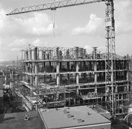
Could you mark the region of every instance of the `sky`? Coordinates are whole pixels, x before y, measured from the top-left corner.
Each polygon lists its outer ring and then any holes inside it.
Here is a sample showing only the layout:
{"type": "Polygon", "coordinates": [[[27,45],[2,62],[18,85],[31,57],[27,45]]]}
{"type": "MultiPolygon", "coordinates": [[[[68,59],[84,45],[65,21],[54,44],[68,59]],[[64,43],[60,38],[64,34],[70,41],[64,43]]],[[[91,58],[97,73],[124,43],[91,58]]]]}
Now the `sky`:
{"type": "MultiPolygon", "coordinates": [[[[106,6],[104,2],[90,4],[78,6],[64,8],[58,9],[55,11],[48,10],[46,11],[35,12],[16,15],[6,16],[7,13],[9,13],[16,8],[25,7],[27,6],[43,4],[52,1],[50,0],[1,0],[0,3],[0,61],[12,60],[20,59],[22,54],[21,50],[27,48],[31,44],[32,46],[51,47],[59,46],[62,47],[71,47],[78,46],[83,47],[87,49],[88,53],[91,53],[93,47],[98,47],[99,51],[105,52],[106,48],[105,43],[106,45],[105,32],[105,10],[106,6]],[[55,28],[52,27],[55,22],[55,28]]],[[[132,55],[132,0],[115,0],[115,25],[116,31],[115,35],[116,53],[120,55],[125,55],[127,54],[132,55]]]]}

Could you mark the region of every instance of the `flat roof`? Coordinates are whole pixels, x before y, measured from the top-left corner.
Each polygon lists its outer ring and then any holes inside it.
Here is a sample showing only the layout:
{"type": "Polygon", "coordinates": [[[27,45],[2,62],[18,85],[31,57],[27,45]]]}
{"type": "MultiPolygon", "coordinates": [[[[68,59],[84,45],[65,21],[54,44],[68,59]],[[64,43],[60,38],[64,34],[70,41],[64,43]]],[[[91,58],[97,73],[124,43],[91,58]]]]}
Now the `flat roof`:
{"type": "Polygon", "coordinates": [[[106,124],[111,124],[111,122],[107,119],[93,110],[87,106],[76,106],[78,107],[73,107],[67,108],[67,107],[56,109],[40,109],[39,112],[42,119],[47,129],[54,129],[74,127],[81,126],[88,126],[101,124],[105,125],[106,124]]]}

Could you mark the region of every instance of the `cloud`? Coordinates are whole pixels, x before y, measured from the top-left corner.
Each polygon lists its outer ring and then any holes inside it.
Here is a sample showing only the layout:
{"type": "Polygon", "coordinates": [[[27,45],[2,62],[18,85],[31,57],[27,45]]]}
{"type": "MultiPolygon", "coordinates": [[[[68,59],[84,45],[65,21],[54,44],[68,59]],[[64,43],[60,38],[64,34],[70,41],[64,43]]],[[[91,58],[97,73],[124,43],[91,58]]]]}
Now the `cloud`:
{"type": "Polygon", "coordinates": [[[52,34],[53,32],[53,24],[51,18],[45,13],[34,13],[29,17],[25,17],[9,16],[4,15],[7,13],[4,9],[0,9],[0,34],[2,34],[2,36],[10,35],[14,35],[13,34],[17,36],[17,37],[21,37],[36,36],[48,36],[52,34]]]}
{"type": "Polygon", "coordinates": [[[23,39],[25,38],[19,39],[20,38],[16,39],[9,44],[5,46],[7,47],[5,47],[1,48],[2,42],[0,42],[0,62],[1,60],[3,61],[8,59],[12,60],[15,59],[13,58],[17,56],[21,57],[22,52],[21,54],[21,52],[22,50],[27,48],[28,46],[29,48],[29,44],[32,46],[38,46],[42,47],[47,46],[47,42],[43,42],[39,39],[32,39],[34,40],[28,39],[23,39]]]}
{"type": "Polygon", "coordinates": [[[47,46],[47,42],[43,43],[40,39],[37,39],[32,42],[32,46],[39,46],[44,47],[42,46],[47,46]]]}
{"type": "Polygon", "coordinates": [[[9,43],[9,47],[14,47],[12,48],[16,47],[14,48],[18,47],[22,47],[26,45],[27,43],[26,39],[16,39],[15,41],[10,44],[9,43]]]}
{"type": "Polygon", "coordinates": [[[39,39],[31,40],[33,41],[26,39],[17,39],[15,40],[11,43],[8,45],[8,49],[9,47],[11,51],[21,51],[21,50],[26,48],[30,45],[29,44],[32,46],[38,46],[42,47],[47,46],[47,42],[44,42],[44,43],[39,39]]]}
{"type": "Polygon", "coordinates": [[[2,46],[2,42],[0,40],[0,61],[3,61],[4,57],[3,56],[2,46]]]}
{"type": "Polygon", "coordinates": [[[17,53],[21,51],[21,50],[26,48],[27,46],[28,48],[29,42],[27,39],[21,38],[23,39],[16,39],[9,44],[8,45],[6,48],[8,50],[4,50],[9,52],[6,53],[10,53],[15,54],[17,51],[17,53]]]}
{"type": "MultiPolygon", "coordinates": [[[[89,52],[89,54],[93,52],[93,47],[89,45],[85,45],[84,50],[85,48],[88,54],[89,52]]],[[[107,52],[106,51],[106,47],[104,46],[99,46],[98,48],[97,46],[97,51],[103,53],[107,52]]]]}
{"type": "Polygon", "coordinates": [[[18,23],[19,24],[23,26],[25,29],[25,27],[27,28],[25,33],[27,33],[39,36],[42,35],[42,36],[47,35],[51,35],[53,31],[53,24],[50,18],[47,14],[43,13],[34,13],[33,17],[26,19],[28,18],[24,19],[15,19],[18,23]]]}
{"type": "Polygon", "coordinates": [[[119,33],[123,33],[130,32],[132,29],[132,16],[131,18],[132,14],[132,1],[130,0],[121,0],[119,1],[115,1],[115,19],[116,17],[115,21],[116,19],[115,25],[116,23],[116,30],[119,35],[119,33]]]}
{"type": "Polygon", "coordinates": [[[98,51],[102,53],[106,53],[106,46],[99,46],[98,49],[98,51]]]}
{"type": "MultiPolygon", "coordinates": [[[[1,6],[0,4],[0,56],[0,60],[8,59],[12,59],[16,56],[17,52],[24,48],[26,48],[29,44],[37,46],[45,46],[48,44],[47,43],[43,37],[46,37],[53,36],[53,22],[51,17],[44,12],[40,12],[27,14],[11,16],[6,16],[5,14],[9,12],[8,9],[14,8],[13,6],[19,7],[15,5],[12,5],[12,4],[14,0],[9,1],[5,0],[3,2],[2,0],[3,5],[1,6]],[[6,1],[7,4],[4,4],[5,2],[6,1]]],[[[115,11],[116,35],[123,34],[121,33],[126,34],[132,31],[132,1],[130,0],[121,0],[117,1],[113,1],[115,2],[115,11]]],[[[105,28],[104,17],[99,17],[99,16],[95,14],[91,14],[88,21],[87,21],[86,25],[81,25],[77,27],[72,29],[72,34],[81,35],[99,36],[102,35],[104,36],[105,32],[105,28]]],[[[70,31],[68,29],[71,27],[66,27],[62,29],[60,28],[65,26],[60,21],[61,25],[57,26],[56,24],[55,36],[62,34],[62,31],[66,33],[70,31]]],[[[90,49],[89,46],[85,46],[88,50],[90,53],[90,49]]],[[[17,1],[20,7],[20,1],[16,0],[15,0],[16,3],[17,1]]],[[[46,40],[50,41],[54,41],[52,40],[47,38],[46,40]]],[[[61,41],[66,40],[67,42],[67,36],[65,40],[62,36],[63,40],[61,41]]],[[[68,41],[72,40],[71,36],[68,40],[68,41]]],[[[60,42],[61,37],[58,37],[60,42]]],[[[21,3],[23,3],[22,0],[21,3]]],[[[92,36],[91,39],[92,41],[92,36]]],[[[122,43],[121,39],[120,40],[122,43]]],[[[124,42],[126,41],[125,39],[124,42]]],[[[56,42],[59,44],[57,41],[56,42]]]]}
{"type": "MultiPolygon", "coordinates": [[[[0,5],[0,44],[0,60],[3,60],[12,59],[23,49],[33,42],[33,44],[43,45],[43,43],[37,38],[39,37],[52,36],[53,34],[53,26],[51,18],[45,13],[33,13],[29,15],[23,16],[24,15],[18,16],[20,15],[14,16],[6,16],[7,10],[6,10],[0,5]]],[[[57,29],[57,24],[56,27],[57,29]]],[[[45,44],[46,46],[46,43],[45,44]]]]}
{"type": "Polygon", "coordinates": [[[7,22],[6,19],[6,15],[4,14],[6,14],[5,10],[1,9],[1,4],[0,6],[0,32],[2,32],[3,31],[5,26],[6,26],[7,22]]]}
{"type": "MultiPolygon", "coordinates": [[[[121,0],[119,1],[115,1],[115,23],[116,33],[119,34],[128,32],[132,31],[132,2],[131,0],[121,0]]],[[[98,17],[94,14],[90,14],[90,19],[87,24],[83,27],[77,27],[72,30],[72,34],[79,35],[77,34],[82,35],[95,35],[93,36],[102,34],[104,35],[103,31],[104,31],[105,24],[104,20],[105,22],[104,18],[98,17]]]]}
{"type": "Polygon", "coordinates": [[[101,27],[103,23],[103,19],[98,17],[94,14],[91,14],[90,17],[90,19],[87,25],[83,27],[78,27],[72,30],[72,34],[89,34],[92,35],[90,34],[95,34],[97,29],[100,30],[100,26],[101,27]]]}
{"type": "Polygon", "coordinates": [[[86,45],[85,44],[84,49],[86,49],[87,53],[91,53],[93,49],[94,48],[88,45],[86,45]]]}

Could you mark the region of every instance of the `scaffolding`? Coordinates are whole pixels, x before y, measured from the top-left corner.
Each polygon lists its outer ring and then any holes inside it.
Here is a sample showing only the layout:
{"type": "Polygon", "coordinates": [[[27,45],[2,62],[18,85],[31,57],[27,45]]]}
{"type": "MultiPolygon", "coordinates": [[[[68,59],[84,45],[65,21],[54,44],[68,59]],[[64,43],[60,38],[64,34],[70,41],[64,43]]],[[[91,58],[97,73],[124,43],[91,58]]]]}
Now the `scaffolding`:
{"type": "MultiPolygon", "coordinates": [[[[107,89],[106,74],[107,73],[106,64],[105,54],[99,52],[95,46],[90,54],[87,53],[86,49],[77,47],[71,48],[54,47],[52,48],[30,47],[22,51],[23,57],[24,71],[23,82],[24,86],[33,91],[35,91],[31,89],[34,88],[38,95],[44,96],[44,100],[48,106],[46,107],[64,106],[87,105],[94,105],[98,104],[105,108],[109,111],[111,111],[111,107],[106,102],[106,100],[112,101],[112,98],[108,96],[112,92],[105,90],[107,89]]],[[[114,55],[114,67],[113,71],[115,75],[115,80],[116,88],[114,88],[114,108],[115,106],[114,113],[117,115],[115,116],[127,114],[127,110],[130,102],[130,94],[131,92],[129,76],[129,64],[130,58],[122,57],[118,55],[114,55]]],[[[111,82],[108,83],[111,85],[111,82]]]]}

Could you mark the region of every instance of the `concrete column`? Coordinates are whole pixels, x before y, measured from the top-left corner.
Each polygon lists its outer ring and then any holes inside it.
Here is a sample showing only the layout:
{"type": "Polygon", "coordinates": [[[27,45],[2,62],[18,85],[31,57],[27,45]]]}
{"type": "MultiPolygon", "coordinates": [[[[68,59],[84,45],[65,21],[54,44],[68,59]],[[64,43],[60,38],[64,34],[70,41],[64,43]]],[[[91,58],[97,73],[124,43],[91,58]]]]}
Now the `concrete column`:
{"type": "Polygon", "coordinates": [[[59,47],[57,47],[56,50],[56,56],[58,60],[59,58],[59,47]]]}
{"type": "Polygon", "coordinates": [[[29,63],[29,73],[33,72],[32,71],[32,65],[33,64],[29,63]]]}
{"type": "Polygon", "coordinates": [[[79,70],[79,65],[77,61],[76,64],[76,83],[78,86],[79,82],[79,72],[78,74],[79,70]]]}
{"type": "Polygon", "coordinates": [[[28,65],[29,64],[25,63],[25,72],[28,72],[28,65]]]}
{"type": "Polygon", "coordinates": [[[34,49],[34,60],[37,60],[38,58],[38,48],[36,46],[34,49]]]}
{"type": "Polygon", "coordinates": [[[35,63],[35,86],[38,86],[38,65],[39,64],[35,63]]]}
{"type": "Polygon", "coordinates": [[[30,60],[30,50],[29,49],[27,50],[28,56],[28,60],[30,60]]]}
{"type": "Polygon", "coordinates": [[[97,93],[97,62],[95,60],[94,65],[94,77],[95,89],[95,93],[97,93]]]}
{"type": "Polygon", "coordinates": [[[26,49],[25,54],[25,60],[28,60],[28,51],[26,49]]]}
{"type": "Polygon", "coordinates": [[[36,59],[34,57],[34,52],[35,50],[33,48],[31,53],[32,55],[32,60],[36,59]]]}
{"type": "Polygon", "coordinates": [[[51,66],[51,62],[49,62],[50,73],[52,71],[51,66]]]}
{"type": "Polygon", "coordinates": [[[86,72],[86,62],[84,60],[83,65],[86,72]]]}
{"type": "Polygon", "coordinates": [[[27,83],[28,80],[28,75],[25,75],[25,79],[27,83]]]}
{"type": "Polygon", "coordinates": [[[126,74],[126,80],[129,81],[129,71],[127,69],[126,74]]]}
{"type": "Polygon", "coordinates": [[[22,81],[25,81],[25,75],[22,75],[21,78],[22,81]]]}
{"type": "Polygon", "coordinates": [[[26,51],[23,51],[24,59],[25,61],[26,59],[26,51]]]}
{"type": "Polygon", "coordinates": [[[39,59],[42,60],[43,58],[43,50],[39,50],[39,59]]]}
{"type": "Polygon", "coordinates": [[[57,82],[57,86],[61,85],[60,84],[60,78],[59,74],[60,70],[59,72],[60,67],[60,63],[59,62],[55,62],[57,63],[56,67],[56,71],[57,75],[56,78],[57,82]]]}
{"type": "Polygon", "coordinates": [[[46,60],[46,52],[47,51],[43,50],[43,60],[46,60]]]}
{"type": "Polygon", "coordinates": [[[30,82],[31,86],[33,81],[32,80],[32,76],[30,76],[30,82]]]}
{"type": "Polygon", "coordinates": [[[60,85],[63,85],[62,75],[60,73],[60,85]]]}
{"type": "MultiPolygon", "coordinates": [[[[67,62],[67,69],[69,73],[69,68],[70,70],[69,66],[69,62],[67,62]]],[[[70,76],[71,75],[67,74],[68,81],[70,81],[70,76]]]]}
{"type": "Polygon", "coordinates": [[[35,71],[35,63],[32,63],[32,72],[34,75],[35,71]]]}
{"type": "Polygon", "coordinates": [[[26,60],[29,60],[29,53],[27,49],[26,52],[26,60]]]}
{"type": "Polygon", "coordinates": [[[40,51],[38,47],[37,52],[37,59],[40,60],[40,51]]]}
{"type": "Polygon", "coordinates": [[[97,93],[97,85],[95,85],[95,93],[97,93]]]}
{"type": "MultiPolygon", "coordinates": [[[[44,72],[45,74],[45,62],[43,62],[43,66],[44,72]]],[[[46,75],[44,75],[44,83],[46,83],[46,75]]]]}
{"type": "Polygon", "coordinates": [[[114,91],[116,94],[118,91],[118,86],[116,84],[114,91]]]}
{"type": "MultiPolygon", "coordinates": [[[[129,70],[130,70],[129,66],[125,66],[129,69],[126,71],[126,75],[127,85],[127,91],[128,91],[132,90],[129,88],[130,83],[129,85],[129,70]]],[[[127,64],[127,63],[126,62],[126,64],[127,64]]],[[[128,65],[129,65],[129,64],[128,63],[128,65]]]]}
{"type": "Polygon", "coordinates": [[[76,91],[76,94],[79,95],[79,91],[80,87],[78,87],[76,91]]]}
{"type": "Polygon", "coordinates": [[[30,60],[32,60],[32,50],[30,48],[30,60]]]}
{"type": "Polygon", "coordinates": [[[25,53],[26,52],[22,51],[22,60],[25,60],[25,53]]]}
{"type": "Polygon", "coordinates": [[[32,68],[31,72],[33,75],[34,71],[34,65],[35,64],[31,63],[31,70],[32,68]]]}
{"type": "Polygon", "coordinates": [[[33,86],[35,86],[35,76],[33,76],[33,86]]]}
{"type": "MultiPolygon", "coordinates": [[[[52,72],[51,66],[51,62],[49,62],[50,71],[48,72],[52,72]]],[[[50,80],[52,80],[52,76],[50,74],[50,80]]]]}
{"type": "Polygon", "coordinates": [[[45,62],[43,62],[43,70],[45,73],[45,62]]]}
{"type": "Polygon", "coordinates": [[[42,59],[45,60],[45,51],[42,51],[42,59]]]}
{"type": "Polygon", "coordinates": [[[39,48],[38,53],[38,59],[41,60],[41,50],[39,48]]]}
{"type": "Polygon", "coordinates": [[[94,65],[94,83],[97,83],[97,62],[95,60],[94,65]]]}
{"type": "Polygon", "coordinates": [[[93,59],[96,59],[97,57],[97,47],[93,47],[93,59]]]}

